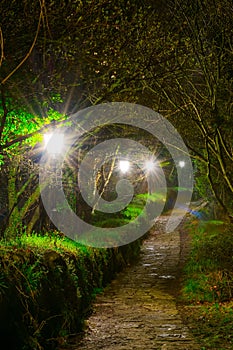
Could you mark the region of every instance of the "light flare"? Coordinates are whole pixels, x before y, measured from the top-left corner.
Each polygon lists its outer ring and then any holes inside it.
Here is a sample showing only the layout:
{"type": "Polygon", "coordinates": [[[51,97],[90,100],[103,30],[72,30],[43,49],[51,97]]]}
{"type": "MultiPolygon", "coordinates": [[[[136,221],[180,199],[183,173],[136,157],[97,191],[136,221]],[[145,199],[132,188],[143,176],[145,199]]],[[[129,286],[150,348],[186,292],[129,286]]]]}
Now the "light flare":
{"type": "Polygon", "coordinates": [[[64,144],[64,134],[62,133],[46,133],[48,134],[44,134],[44,144],[45,148],[49,154],[58,154],[62,153],[63,148],[64,144]]]}

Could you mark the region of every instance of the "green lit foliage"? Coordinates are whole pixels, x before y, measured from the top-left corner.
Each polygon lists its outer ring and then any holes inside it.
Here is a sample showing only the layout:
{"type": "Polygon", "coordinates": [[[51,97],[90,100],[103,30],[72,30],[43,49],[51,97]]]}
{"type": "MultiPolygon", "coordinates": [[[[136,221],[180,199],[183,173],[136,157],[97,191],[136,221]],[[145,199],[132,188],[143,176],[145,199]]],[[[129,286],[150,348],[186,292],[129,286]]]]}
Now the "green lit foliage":
{"type": "Polygon", "coordinates": [[[138,224],[143,220],[147,220],[147,211],[144,205],[152,205],[158,203],[162,201],[164,204],[164,197],[157,193],[149,194],[138,194],[134,196],[132,200],[125,208],[118,212],[113,214],[108,214],[104,212],[95,211],[92,215],[90,219],[91,223],[98,227],[116,227],[126,225],[135,220],[140,216],[140,220],[139,220],[138,224]]]}
{"type": "MultiPolygon", "coordinates": [[[[24,152],[29,147],[34,147],[38,142],[42,143],[43,136],[42,134],[42,130],[46,130],[46,126],[48,126],[53,122],[60,120],[65,118],[60,113],[50,108],[45,118],[43,118],[39,115],[36,115],[28,112],[24,109],[16,107],[13,111],[9,100],[5,107],[9,110],[6,117],[1,137],[0,149],[4,150],[4,154],[11,158],[14,155],[24,152]]],[[[0,109],[0,117],[2,121],[4,114],[2,106],[0,109]]],[[[3,154],[2,156],[2,162],[3,160],[3,154]]]]}
{"type": "Polygon", "coordinates": [[[68,1],[32,2],[25,0],[21,2],[2,0],[0,6],[2,17],[2,31],[5,44],[4,48],[5,58],[2,62],[2,78],[6,77],[11,71],[28,53],[37,32],[37,25],[41,19],[41,25],[32,52],[6,87],[15,95],[19,91],[24,96],[32,96],[30,103],[35,105],[35,95],[42,103],[53,103],[57,93],[71,101],[70,110],[90,103],[94,104],[104,101],[124,101],[137,102],[159,111],[175,125],[186,142],[194,157],[203,163],[212,192],[217,200],[229,215],[232,210],[232,117],[231,99],[232,83],[232,37],[231,32],[233,15],[231,1],[225,0],[216,4],[212,0],[198,1],[163,1],[158,4],[151,1],[146,4],[139,0],[111,2],[101,1],[68,1]]]}
{"type": "MultiPolygon", "coordinates": [[[[0,119],[1,123],[0,134],[0,158],[2,169],[1,183],[6,183],[7,189],[4,189],[4,195],[1,196],[1,205],[7,213],[6,228],[2,224],[1,231],[5,230],[4,235],[9,238],[15,235],[25,223],[25,219],[34,205],[35,215],[38,215],[38,202],[40,194],[40,190],[38,182],[38,165],[33,163],[32,156],[37,157],[37,153],[42,152],[42,133],[50,126],[62,121],[65,121],[66,117],[49,107],[47,115],[44,118],[40,115],[29,113],[26,107],[19,107],[19,101],[15,105],[11,98],[6,98],[3,91],[0,110],[0,119]]],[[[28,232],[32,230],[34,221],[33,216],[29,216],[28,232]]]]}
{"type": "Polygon", "coordinates": [[[0,306],[2,311],[0,315],[0,323],[5,325],[5,333],[1,335],[1,339],[7,342],[12,348],[39,349],[50,349],[57,348],[59,341],[63,341],[64,337],[75,332],[81,331],[84,317],[90,312],[90,302],[106,285],[121,269],[135,259],[135,255],[138,251],[140,244],[139,240],[122,248],[108,249],[97,249],[81,245],[65,237],[57,236],[57,232],[49,232],[45,235],[30,235],[24,234],[11,241],[0,240],[0,261],[1,265],[0,290],[0,306]],[[14,337],[11,336],[14,331],[14,337]]]}
{"type": "Polygon", "coordinates": [[[232,213],[232,130],[231,126],[232,116],[231,100],[232,82],[232,57],[231,53],[232,41],[231,29],[233,16],[231,2],[227,0],[216,5],[211,0],[199,1],[168,1],[157,4],[151,1],[145,6],[142,1],[120,1],[116,2],[94,1],[69,1],[31,2],[27,0],[20,2],[3,0],[0,5],[2,16],[2,28],[5,58],[2,62],[1,78],[4,79],[27,54],[35,37],[36,42],[26,61],[4,86],[18,99],[18,91],[22,97],[30,100],[30,106],[34,106],[40,102],[42,110],[47,112],[48,108],[59,101],[59,96],[69,98],[71,111],[89,103],[95,104],[104,101],[123,101],[138,102],[159,111],[175,125],[191,151],[194,157],[203,163],[198,187],[203,190],[207,181],[212,192],[227,214],[232,213]]]}

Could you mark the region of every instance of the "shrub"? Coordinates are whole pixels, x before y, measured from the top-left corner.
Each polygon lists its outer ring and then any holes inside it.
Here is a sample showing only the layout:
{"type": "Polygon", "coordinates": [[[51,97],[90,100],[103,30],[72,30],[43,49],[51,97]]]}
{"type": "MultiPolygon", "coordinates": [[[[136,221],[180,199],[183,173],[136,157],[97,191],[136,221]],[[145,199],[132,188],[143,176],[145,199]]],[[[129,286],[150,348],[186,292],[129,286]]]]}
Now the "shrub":
{"type": "Polygon", "coordinates": [[[185,268],[186,276],[186,280],[183,292],[185,296],[188,300],[203,301],[216,301],[220,302],[232,299],[233,291],[233,225],[222,221],[210,220],[212,221],[198,222],[193,222],[189,227],[192,237],[192,248],[189,261],[187,263],[185,268]]]}
{"type": "Polygon", "coordinates": [[[68,239],[51,233],[44,236],[34,235],[30,236],[24,235],[13,241],[6,242],[0,241],[0,263],[1,267],[0,284],[0,334],[2,342],[8,344],[10,349],[30,350],[53,349],[56,345],[58,340],[68,334],[81,330],[84,318],[90,310],[90,304],[93,297],[100,290],[127,264],[134,259],[139,250],[140,240],[119,248],[105,249],[99,249],[83,246],[68,239]]]}

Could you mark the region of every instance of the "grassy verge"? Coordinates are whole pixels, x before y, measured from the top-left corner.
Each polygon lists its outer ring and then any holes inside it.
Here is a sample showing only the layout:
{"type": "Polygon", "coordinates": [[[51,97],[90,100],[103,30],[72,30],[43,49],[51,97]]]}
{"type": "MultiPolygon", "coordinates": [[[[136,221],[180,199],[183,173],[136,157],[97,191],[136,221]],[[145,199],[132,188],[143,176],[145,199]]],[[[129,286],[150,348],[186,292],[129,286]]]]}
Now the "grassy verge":
{"type": "Polygon", "coordinates": [[[54,349],[69,334],[82,330],[83,320],[90,311],[91,302],[96,293],[100,292],[105,285],[126,265],[136,258],[140,248],[140,239],[128,245],[117,248],[105,249],[99,249],[83,246],[55,233],[43,236],[37,235],[28,236],[23,235],[16,239],[8,242],[0,241],[0,336],[2,343],[6,344],[9,349],[30,350],[54,349]]]}
{"type": "Polygon", "coordinates": [[[233,226],[219,221],[207,221],[203,222],[193,221],[188,224],[187,230],[191,236],[192,244],[190,255],[184,270],[185,271],[181,299],[183,317],[190,327],[193,333],[199,341],[201,350],[214,349],[218,350],[233,349],[233,226]]]}

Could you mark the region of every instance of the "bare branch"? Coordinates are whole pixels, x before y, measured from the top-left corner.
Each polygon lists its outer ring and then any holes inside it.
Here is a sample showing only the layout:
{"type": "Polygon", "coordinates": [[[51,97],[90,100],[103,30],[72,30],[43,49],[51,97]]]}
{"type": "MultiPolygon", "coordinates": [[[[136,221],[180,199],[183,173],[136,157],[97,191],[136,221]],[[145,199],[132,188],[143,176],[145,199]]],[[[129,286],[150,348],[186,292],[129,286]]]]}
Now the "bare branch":
{"type": "Polygon", "coordinates": [[[228,150],[227,146],[223,139],[221,132],[219,129],[220,128],[217,128],[217,132],[219,137],[219,139],[224,150],[226,154],[231,161],[233,161],[233,154],[230,153],[230,150],[228,150]]]}
{"type": "Polygon", "coordinates": [[[222,200],[218,194],[216,190],[216,185],[215,187],[214,182],[211,175],[211,163],[209,150],[209,146],[207,141],[206,139],[206,143],[207,159],[207,177],[209,181],[212,192],[214,195],[216,199],[221,205],[224,209],[227,214],[229,215],[228,209],[227,208],[222,200]]]}
{"type": "Polygon", "coordinates": [[[0,48],[1,52],[0,57],[0,68],[2,65],[2,63],[4,59],[4,42],[3,33],[1,27],[0,28],[0,48]]]}
{"type": "Polygon", "coordinates": [[[223,177],[226,182],[228,187],[231,191],[233,194],[233,186],[230,179],[229,178],[227,174],[227,173],[223,159],[221,155],[221,152],[219,142],[219,138],[217,134],[215,138],[217,152],[216,155],[217,158],[220,166],[220,168],[222,172],[223,177]]]}
{"type": "Polygon", "coordinates": [[[116,157],[119,150],[119,147],[116,148],[118,149],[116,149],[114,157],[111,164],[110,171],[109,171],[102,190],[96,202],[93,206],[92,213],[94,213],[99,202],[99,199],[102,198],[103,195],[110,180],[113,172],[116,160],[116,157]]]}
{"type": "Polygon", "coordinates": [[[43,17],[44,5],[44,0],[43,0],[41,4],[40,14],[39,17],[36,33],[33,41],[31,46],[29,50],[25,56],[17,66],[1,81],[1,85],[4,85],[15,72],[24,64],[31,54],[34,48],[39,34],[41,23],[43,17]]]}
{"type": "Polygon", "coordinates": [[[0,128],[0,140],[1,142],[2,135],[5,125],[8,112],[6,104],[6,101],[4,89],[5,88],[1,87],[1,99],[3,110],[3,115],[1,119],[0,128]]]}

